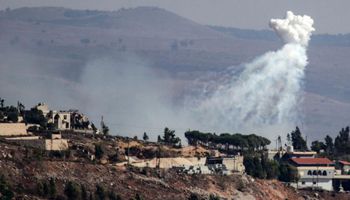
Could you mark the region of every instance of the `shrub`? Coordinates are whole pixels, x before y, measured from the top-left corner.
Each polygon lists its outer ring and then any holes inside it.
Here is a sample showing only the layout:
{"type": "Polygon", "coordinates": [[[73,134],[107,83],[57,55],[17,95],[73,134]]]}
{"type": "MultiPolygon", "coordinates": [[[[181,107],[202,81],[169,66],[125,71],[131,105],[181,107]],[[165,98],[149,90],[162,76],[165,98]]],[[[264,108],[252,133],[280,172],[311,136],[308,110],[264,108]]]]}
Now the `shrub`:
{"type": "Polygon", "coordinates": [[[57,191],[56,187],[56,183],[54,179],[55,178],[50,178],[49,185],[49,196],[52,198],[56,196],[57,191]]]}
{"type": "Polygon", "coordinates": [[[96,187],[96,191],[95,193],[98,200],[105,200],[106,196],[106,194],[105,190],[102,186],[98,185],[96,187]]]}
{"type": "Polygon", "coordinates": [[[64,192],[68,199],[71,200],[75,200],[80,198],[81,192],[79,186],[77,184],[70,181],[66,186],[64,192]]]}
{"type": "Polygon", "coordinates": [[[4,175],[0,176],[0,192],[2,196],[1,195],[1,200],[11,200],[14,196],[14,194],[10,186],[5,179],[4,175]]]}
{"type": "Polygon", "coordinates": [[[101,159],[103,157],[104,153],[104,152],[102,148],[101,144],[95,144],[95,156],[97,159],[101,159]]]}
{"type": "Polygon", "coordinates": [[[189,200],[199,200],[199,198],[197,194],[191,193],[191,194],[188,199],[189,200]]]}
{"type": "Polygon", "coordinates": [[[81,185],[81,194],[82,200],[88,200],[88,195],[86,189],[84,185],[81,185]]]}

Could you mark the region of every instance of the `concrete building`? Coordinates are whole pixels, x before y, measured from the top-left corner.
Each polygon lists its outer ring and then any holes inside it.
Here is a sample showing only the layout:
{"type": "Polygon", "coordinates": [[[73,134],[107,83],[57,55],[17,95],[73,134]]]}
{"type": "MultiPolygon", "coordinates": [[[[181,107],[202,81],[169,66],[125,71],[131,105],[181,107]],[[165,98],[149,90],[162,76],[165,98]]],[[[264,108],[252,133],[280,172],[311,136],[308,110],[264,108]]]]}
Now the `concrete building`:
{"type": "Polygon", "coordinates": [[[314,158],[310,157],[306,158],[298,158],[296,157],[289,160],[290,164],[294,166],[298,170],[299,179],[297,184],[297,188],[315,188],[329,191],[333,191],[333,181],[335,170],[335,164],[327,158],[314,158]]]}
{"type": "Polygon", "coordinates": [[[42,111],[43,115],[47,118],[48,122],[54,124],[55,129],[60,130],[77,130],[77,132],[89,133],[93,133],[92,127],[90,123],[88,118],[77,110],[58,111],[54,110],[50,110],[48,106],[47,105],[43,103],[39,103],[35,108],[42,111]]]}

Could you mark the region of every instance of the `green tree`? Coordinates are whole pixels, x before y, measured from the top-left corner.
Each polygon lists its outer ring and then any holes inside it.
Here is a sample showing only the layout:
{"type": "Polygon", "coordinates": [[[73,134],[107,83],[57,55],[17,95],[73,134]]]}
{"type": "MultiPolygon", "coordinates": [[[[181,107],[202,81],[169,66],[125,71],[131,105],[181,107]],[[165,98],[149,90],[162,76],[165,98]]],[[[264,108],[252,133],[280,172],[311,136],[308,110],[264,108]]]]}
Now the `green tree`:
{"type": "Polygon", "coordinates": [[[332,136],[331,138],[328,134],[325,138],[325,142],[326,150],[327,155],[333,155],[334,151],[334,146],[332,136]]]}
{"type": "Polygon", "coordinates": [[[216,195],[212,194],[210,194],[209,199],[210,200],[220,200],[220,197],[216,195]]]}
{"type": "Polygon", "coordinates": [[[37,185],[37,189],[36,187],[37,191],[37,194],[40,196],[44,196],[45,195],[44,191],[44,187],[42,182],[38,182],[37,185]]]}
{"type": "Polygon", "coordinates": [[[262,179],[266,178],[266,173],[263,168],[262,165],[261,161],[260,161],[259,157],[255,157],[254,156],[253,161],[255,168],[253,176],[258,178],[262,179]]]}
{"type": "Polygon", "coordinates": [[[4,108],[4,104],[5,100],[1,98],[0,99],[0,107],[3,108],[4,108]]]}
{"type": "Polygon", "coordinates": [[[14,196],[14,194],[11,187],[7,182],[4,176],[2,174],[0,177],[0,196],[1,200],[12,200],[12,199],[14,196]]]}
{"type": "Polygon", "coordinates": [[[67,196],[68,200],[76,200],[80,199],[81,193],[80,188],[76,183],[69,181],[64,190],[65,195],[67,196]]]}
{"type": "Polygon", "coordinates": [[[149,138],[146,132],[144,132],[143,136],[143,140],[146,141],[150,140],[149,139],[149,138]]]}
{"type": "Polygon", "coordinates": [[[56,196],[57,192],[56,186],[56,182],[54,178],[50,178],[49,187],[49,195],[52,199],[53,198],[56,196]]]}
{"type": "Polygon", "coordinates": [[[253,157],[248,155],[246,156],[244,156],[243,165],[244,163],[246,173],[251,176],[254,176],[255,172],[255,165],[253,159],[253,157]]]}
{"type": "Polygon", "coordinates": [[[95,144],[95,156],[97,159],[101,159],[103,157],[104,153],[104,152],[102,148],[101,144],[95,144]]]}
{"type": "Polygon", "coordinates": [[[311,144],[311,150],[316,151],[318,153],[320,153],[321,150],[325,150],[326,149],[326,145],[324,143],[317,140],[315,142],[314,140],[311,144]]]}
{"type": "Polygon", "coordinates": [[[344,128],[340,131],[338,135],[335,139],[334,144],[335,153],[339,156],[343,155],[350,154],[350,147],[349,134],[350,130],[349,127],[344,128]]]}
{"type": "Polygon", "coordinates": [[[143,200],[143,199],[139,193],[137,193],[135,197],[135,200],[143,200]]]}
{"type": "Polygon", "coordinates": [[[278,178],[280,172],[279,171],[279,163],[277,161],[273,160],[269,160],[268,159],[267,164],[265,168],[266,172],[266,178],[269,179],[273,179],[278,178]]]}
{"type": "Polygon", "coordinates": [[[306,142],[302,136],[302,135],[299,128],[297,127],[296,126],[296,130],[291,132],[291,134],[292,144],[295,150],[305,151],[308,150],[306,142]]]}
{"type": "Polygon", "coordinates": [[[115,191],[110,191],[108,195],[109,200],[121,200],[121,197],[114,192],[115,191]]]}
{"type": "Polygon", "coordinates": [[[161,142],[162,142],[168,145],[178,145],[181,141],[179,137],[176,137],[175,132],[175,130],[172,130],[166,127],[164,130],[164,134],[162,140],[161,138],[161,142]]]}
{"type": "Polygon", "coordinates": [[[7,113],[7,121],[16,122],[18,122],[18,115],[19,115],[17,111],[15,112],[11,112],[7,113]]]}
{"type": "Polygon", "coordinates": [[[98,185],[96,185],[96,189],[95,194],[98,200],[105,200],[106,196],[106,192],[104,188],[102,186],[98,185]]]}
{"type": "Polygon", "coordinates": [[[283,182],[297,182],[299,178],[299,176],[296,168],[287,164],[281,164],[279,168],[280,173],[279,174],[279,180],[283,182]]]}
{"type": "Polygon", "coordinates": [[[49,194],[49,189],[50,191],[49,186],[46,181],[43,182],[43,187],[44,195],[46,198],[49,194]]]}
{"type": "Polygon", "coordinates": [[[103,123],[102,129],[102,133],[105,135],[109,135],[109,127],[103,123]]]}
{"type": "Polygon", "coordinates": [[[292,143],[290,134],[288,132],[287,137],[287,145],[291,145],[292,143]]]}
{"type": "Polygon", "coordinates": [[[81,185],[81,196],[82,200],[88,200],[88,194],[86,189],[84,185],[81,185]]]}
{"type": "Polygon", "coordinates": [[[45,116],[44,116],[42,111],[37,109],[38,108],[33,108],[30,110],[25,112],[24,119],[24,120],[26,123],[35,124],[39,124],[41,127],[46,128],[47,126],[47,120],[45,116]]]}
{"type": "Polygon", "coordinates": [[[188,199],[189,200],[199,200],[200,199],[197,194],[193,193],[191,193],[188,199]]]}

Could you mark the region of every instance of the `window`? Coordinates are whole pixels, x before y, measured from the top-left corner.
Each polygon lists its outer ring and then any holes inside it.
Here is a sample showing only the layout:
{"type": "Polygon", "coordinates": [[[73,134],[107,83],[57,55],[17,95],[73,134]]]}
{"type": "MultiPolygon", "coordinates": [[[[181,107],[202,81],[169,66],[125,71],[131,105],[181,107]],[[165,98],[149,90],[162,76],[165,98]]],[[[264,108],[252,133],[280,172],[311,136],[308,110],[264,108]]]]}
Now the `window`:
{"type": "Polygon", "coordinates": [[[64,119],[66,120],[67,119],[67,115],[64,115],[64,119]]]}
{"type": "Polygon", "coordinates": [[[318,172],[318,175],[322,175],[322,173],[320,169],[318,172]]]}
{"type": "Polygon", "coordinates": [[[312,175],[312,173],[310,169],[307,174],[310,176],[312,175]]]}
{"type": "Polygon", "coordinates": [[[302,185],[305,185],[305,181],[302,181],[302,185]]]}
{"type": "Polygon", "coordinates": [[[324,169],[323,174],[323,176],[327,176],[327,173],[324,169]]]}
{"type": "Polygon", "coordinates": [[[313,175],[317,175],[317,171],[315,169],[313,172],[313,175]]]}
{"type": "Polygon", "coordinates": [[[316,183],[314,180],[313,184],[315,185],[316,183]]]}

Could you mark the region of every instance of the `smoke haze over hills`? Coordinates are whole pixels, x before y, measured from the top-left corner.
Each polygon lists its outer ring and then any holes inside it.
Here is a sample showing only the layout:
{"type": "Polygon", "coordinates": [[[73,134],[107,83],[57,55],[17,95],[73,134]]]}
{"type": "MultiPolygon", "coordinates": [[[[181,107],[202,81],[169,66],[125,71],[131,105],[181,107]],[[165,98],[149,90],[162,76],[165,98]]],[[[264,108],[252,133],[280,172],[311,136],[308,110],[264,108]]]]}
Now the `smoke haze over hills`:
{"type": "MultiPolygon", "coordinates": [[[[1,96],[10,102],[23,101],[28,108],[42,100],[57,109],[76,108],[87,114],[96,124],[104,116],[113,133],[125,135],[141,135],[145,130],[155,139],[165,126],[175,129],[180,136],[186,129],[197,129],[216,132],[226,131],[233,132],[243,131],[267,134],[283,134],[279,128],[264,133],[261,129],[249,130],[217,124],[214,119],[213,126],[204,119],[200,124],[186,107],[189,96],[201,94],[202,90],[196,93],[194,86],[207,84],[203,77],[210,79],[213,88],[231,79],[235,80],[246,67],[241,63],[248,63],[268,51],[277,51],[283,44],[277,39],[268,40],[262,33],[252,31],[258,36],[251,38],[238,37],[239,31],[234,35],[224,31],[198,24],[161,9],[144,7],[113,12],[68,10],[61,8],[29,8],[0,13],[0,25],[2,29],[0,56],[0,84],[1,96]],[[154,19],[161,19],[154,25],[154,19]]],[[[347,78],[350,73],[347,69],[349,45],[341,41],[347,41],[346,36],[331,36],[338,40],[331,44],[324,45],[325,40],[321,39],[315,43],[311,40],[309,65],[306,69],[304,106],[297,107],[305,110],[304,122],[298,124],[311,138],[322,130],[322,134],[336,133],[341,127],[347,125],[346,114],[350,109],[350,98],[347,78]],[[328,112],[335,109],[338,112],[328,112]]],[[[316,39],[327,36],[315,35],[316,39]]]]}

